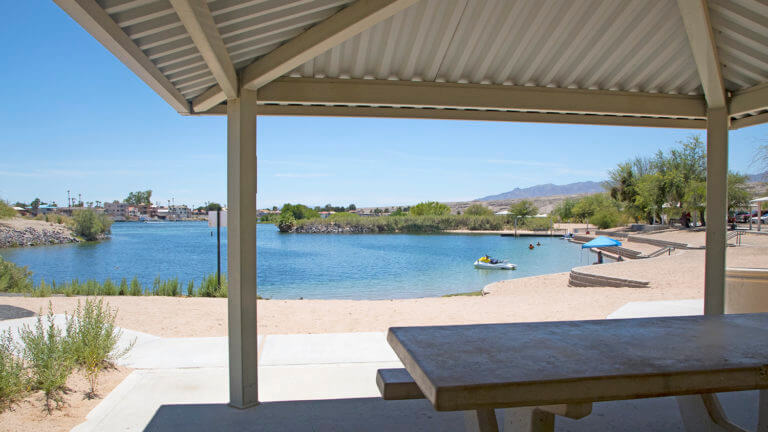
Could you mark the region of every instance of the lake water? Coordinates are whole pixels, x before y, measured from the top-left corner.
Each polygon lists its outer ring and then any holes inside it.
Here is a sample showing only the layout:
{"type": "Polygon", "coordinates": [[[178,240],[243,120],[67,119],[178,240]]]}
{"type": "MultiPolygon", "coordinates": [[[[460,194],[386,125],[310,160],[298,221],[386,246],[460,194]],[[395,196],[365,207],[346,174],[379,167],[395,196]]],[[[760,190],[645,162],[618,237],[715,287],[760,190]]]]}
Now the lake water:
{"type": "MultiPolygon", "coordinates": [[[[540,237],[519,239],[494,235],[462,235],[446,234],[424,235],[398,234],[280,234],[273,225],[260,224],[258,228],[258,281],[260,296],[277,299],[379,299],[424,297],[479,290],[489,283],[501,280],[567,271],[594,258],[574,244],[556,238],[540,237]],[[506,258],[519,266],[516,271],[478,270],[473,267],[474,260],[486,253],[496,257],[506,258]],[[541,242],[542,246],[529,251],[527,244],[541,242]]],[[[0,249],[0,257],[30,268],[37,284],[41,279],[60,281],[74,279],[117,280],[137,276],[146,287],[157,276],[164,278],[178,277],[183,283],[192,279],[197,285],[204,275],[216,272],[216,233],[203,222],[137,223],[114,223],[110,240],[94,243],[0,249]]],[[[222,229],[222,271],[226,273],[226,230],[222,229]]]]}

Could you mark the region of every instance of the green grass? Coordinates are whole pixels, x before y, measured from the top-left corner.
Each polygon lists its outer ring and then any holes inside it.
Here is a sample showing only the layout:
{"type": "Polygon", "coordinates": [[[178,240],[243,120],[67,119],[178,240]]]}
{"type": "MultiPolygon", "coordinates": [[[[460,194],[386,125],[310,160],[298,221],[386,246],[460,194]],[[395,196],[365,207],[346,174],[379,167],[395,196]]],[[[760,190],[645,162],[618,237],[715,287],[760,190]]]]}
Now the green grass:
{"type": "Polygon", "coordinates": [[[443,295],[442,297],[448,297],[467,296],[483,296],[483,295],[482,291],[470,291],[472,292],[456,293],[443,295]]]}
{"type": "Polygon", "coordinates": [[[2,200],[0,200],[0,219],[5,219],[14,217],[18,214],[17,213],[8,203],[2,200]]]}

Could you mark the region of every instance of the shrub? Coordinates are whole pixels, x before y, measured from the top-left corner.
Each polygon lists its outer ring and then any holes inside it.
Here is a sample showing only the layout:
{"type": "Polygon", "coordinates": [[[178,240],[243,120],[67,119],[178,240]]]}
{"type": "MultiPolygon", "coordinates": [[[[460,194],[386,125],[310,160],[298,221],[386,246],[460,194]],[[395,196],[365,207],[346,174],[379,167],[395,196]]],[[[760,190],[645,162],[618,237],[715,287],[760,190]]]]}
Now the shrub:
{"type": "Polygon", "coordinates": [[[2,200],[0,200],[0,219],[5,219],[14,217],[18,214],[17,213],[8,203],[2,200]]]}
{"type": "Polygon", "coordinates": [[[115,361],[129,352],[133,347],[135,340],[125,348],[117,351],[117,344],[123,332],[115,327],[116,311],[110,310],[109,305],[104,303],[102,299],[87,299],[82,309],[79,301],[72,316],[66,315],[66,327],[69,350],[73,360],[84,371],[90,387],[89,392],[85,395],[89,400],[97,396],[95,392],[99,373],[103,369],[115,366],[115,361]]]}
{"type": "Polygon", "coordinates": [[[279,231],[284,233],[293,231],[296,225],[296,218],[290,213],[285,213],[280,216],[277,223],[279,231]]]}
{"type": "Polygon", "coordinates": [[[0,336],[0,413],[11,407],[22,398],[27,389],[27,379],[23,361],[19,358],[16,345],[13,341],[10,330],[6,330],[0,336]]]}
{"type": "Polygon", "coordinates": [[[174,278],[169,280],[163,280],[158,277],[156,277],[153,284],[152,291],[152,295],[159,296],[178,296],[181,294],[180,289],[178,278],[174,278]]]}
{"type": "Polygon", "coordinates": [[[126,278],[122,278],[119,285],[118,291],[118,295],[123,296],[128,295],[128,290],[129,290],[126,278]]]}
{"type": "Polygon", "coordinates": [[[531,218],[527,218],[523,220],[521,225],[527,229],[535,231],[544,231],[549,230],[551,226],[551,222],[549,218],[539,217],[535,217],[531,218]]]}
{"type": "Polygon", "coordinates": [[[131,282],[129,291],[129,295],[134,296],[140,296],[143,294],[143,290],[141,285],[136,276],[135,278],[135,275],[131,282]]]}
{"type": "Polygon", "coordinates": [[[45,408],[49,414],[52,410],[51,402],[55,403],[57,409],[63,401],[61,394],[65,389],[66,380],[74,368],[74,362],[70,352],[68,340],[56,326],[50,303],[45,325],[43,324],[42,310],[33,329],[26,325],[20,330],[21,339],[24,345],[23,356],[26,363],[30,367],[32,389],[43,391],[45,396],[45,408]]]}
{"type": "Polygon", "coordinates": [[[478,204],[473,204],[468,207],[464,212],[465,215],[476,216],[490,216],[494,215],[494,211],[484,205],[478,204]]]}
{"type": "Polygon", "coordinates": [[[450,214],[450,207],[444,204],[434,201],[430,202],[423,202],[418,204],[414,206],[410,209],[410,214],[417,216],[438,216],[450,214]]]}
{"type": "Polygon", "coordinates": [[[190,280],[187,285],[187,295],[188,297],[192,297],[195,295],[194,282],[190,280]]]}
{"type": "Polygon", "coordinates": [[[20,293],[32,291],[33,284],[31,278],[32,273],[28,270],[26,266],[21,267],[0,257],[0,292],[20,293]]]}
{"type": "Polygon", "coordinates": [[[589,223],[596,226],[601,229],[611,228],[617,226],[621,218],[619,211],[613,207],[603,207],[596,211],[594,215],[589,219],[589,223]]]}
{"type": "Polygon", "coordinates": [[[91,241],[97,240],[101,235],[110,233],[110,230],[112,222],[105,214],[97,212],[91,209],[84,209],[74,212],[73,219],[74,230],[77,235],[82,237],[86,240],[91,241]]]}

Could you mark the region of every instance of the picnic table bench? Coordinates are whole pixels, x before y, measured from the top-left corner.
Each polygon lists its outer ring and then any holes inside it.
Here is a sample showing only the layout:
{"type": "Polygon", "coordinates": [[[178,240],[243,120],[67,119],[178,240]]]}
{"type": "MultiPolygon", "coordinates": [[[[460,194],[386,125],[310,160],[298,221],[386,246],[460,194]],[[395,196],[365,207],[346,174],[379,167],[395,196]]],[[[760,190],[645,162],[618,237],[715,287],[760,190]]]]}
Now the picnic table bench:
{"type": "Polygon", "coordinates": [[[414,327],[392,327],[386,338],[406,369],[381,369],[377,375],[377,383],[384,399],[427,398],[437,411],[466,411],[468,430],[498,431],[495,408],[505,408],[504,430],[553,431],[555,415],[579,419],[589,414],[593,402],[670,396],[676,396],[685,427],[690,431],[743,431],[728,420],[714,393],[760,389],[758,432],[768,431],[768,313],[758,314],[721,315],[584,321],[414,327]]]}

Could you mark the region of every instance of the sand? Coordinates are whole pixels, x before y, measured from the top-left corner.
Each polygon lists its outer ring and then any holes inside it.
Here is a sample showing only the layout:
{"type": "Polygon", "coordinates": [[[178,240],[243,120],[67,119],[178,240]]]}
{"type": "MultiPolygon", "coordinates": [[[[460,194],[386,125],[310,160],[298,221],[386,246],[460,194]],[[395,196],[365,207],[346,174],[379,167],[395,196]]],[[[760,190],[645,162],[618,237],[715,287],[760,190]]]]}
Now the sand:
{"type": "Polygon", "coordinates": [[[120,367],[120,368],[104,371],[100,377],[97,387],[98,398],[88,400],[84,396],[89,388],[82,372],[76,372],[70,376],[67,382],[68,393],[64,395],[64,404],[62,409],[53,410],[49,416],[44,409],[44,396],[42,392],[33,393],[10,410],[0,414],[0,432],[33,431],[60,432],[68,431],[85,420],[86,415],[130,373],[131,369],[120,367]]]}

